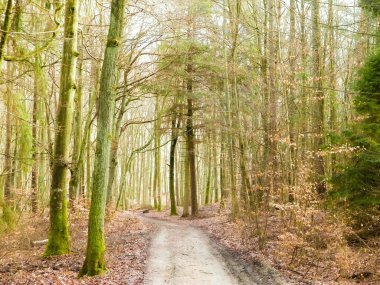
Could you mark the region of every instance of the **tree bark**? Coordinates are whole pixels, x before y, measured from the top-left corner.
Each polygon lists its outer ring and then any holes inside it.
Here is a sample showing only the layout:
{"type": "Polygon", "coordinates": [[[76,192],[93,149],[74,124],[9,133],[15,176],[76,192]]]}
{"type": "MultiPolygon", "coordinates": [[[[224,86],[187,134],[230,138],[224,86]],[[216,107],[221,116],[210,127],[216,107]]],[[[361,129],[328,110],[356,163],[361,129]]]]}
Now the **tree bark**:
{"type": "MultiPolygon", "coordinates": [[[[116,121],[114,125],[113,134],[113,139],[111,145],[110,168],[110,172],[108,184],[107,189],[107,205],[110,206],[112,202],[114,196],[113,191],[113,186],[116,173],[117,166],[118,164],[117,155],[121,133],[121,124],[124,113],[128,104],[127,99],[127,94],[124,94],[120,107],[119,113],[118,113],[116,121]]],[[[127,87],[127,72],[124,76],[124,83],[127,87]]]]}
{"type": "Polygon", "coordinates": [[[63,55],[61,71],[59,103],[56,117],[57,127],[55,131],[55,145],[53,157],[52,175],[52,179],[50,197],[50,223],[49,240],[45,252],[45,256],[65,254],[70,252],[69,243],[68,216],[66,195],[68,186],[66,180],[69,169],[69,146],[72,127],[73,109],[73,102],[76,88],[75,83],[77,52],[77,43],[78,9],[77,0],[66,0],[65,17],[63,55]]]}
{"type": "Polygon", "coordinates": [[[183,212],[182,217],[187,217],[191,214],[189,210],[191,197],[190,190],[190,178],[189,161],[189,157],[187,151],[188,147],[187,146],[187,141],[184,148],[184,152],[183,158],[184,156],[183,163],[183,174],[184,178],[183,189],[183,212]]]}
{"type": "MultiPolygon", "coordinates": [[[[336,76],[336,72],[335,65],[336,67],[335,56],[335,49],[336,45],[335,40],[334,21],[333,0],[329,0],[328,5],[328,34],[329,56],[328,64],[329,66],[328,70],[329,76],[329,82],[330,90],[329,94],[330,116],[329,129],[330,135],[330,139],[329,143],[331,144],[335,143],[331,139],[332,136],[337,129],[337,107],[336,76]]],[[[336,158],[337,160],[336,154],[332,153],[330,158],[331,162],[330,163],[330,175],[334,175],[336,166],[336,158]]]]}
{"type": "MultiPolygon", "coordinates": [[[[189,56],[189,61],[186,68],[187,78],[186,82],[187,94],[187,113],[186,130],[187,148],[187,152],[189,164],[190,182],[191,204],[191,216],[197,216],[198,212],[197,189],[195,155],[195,146],[194,142],[195,136],[193,125],[193,115],[194,111],[193,100],[193,82],[192,75],[193,71],[192,56],[189,56]]],[[[192,52],[190,49],[190,53],[192,52]]]]}
{"type": "Polygon", "coordinates": [[[5,156],[4,171],[6,175],[5,179],[4,188],[4,196],[6,201],[10,201],[12,197],[12,192],[11,188],[13,187],[13,165],[11,149],[12,145],[12,135],[13,131],[12,114],[14,113],[13,102],[10,88],[7,84],[6,97],[7,112],[6,115],[6,127],[5,150],[5,156]]]}
{"type": "Polygon", "coordinates": [[[8,0],[4,16],[4,21],[2,26],[2,30],[0,40],[0,73],[1,75],[2,63],[2,62],[4,58],[4,54],[5,48],[7,44],[7,40],[9,35],[9,33],[11,26],[11,22],[13,6],[13,0],[8,0]]]}
{"type": "Polygon", "coordinates": [[[38,146],[40,123],[39,115],[40,113],[40,101],[45,97],[46,93],[45,89],[46,85],[45,80],[42,75],[41,58],[38,54],[35,59],[34,68],[35,79],[34,86],[33,111],[32,116],[32,134],[33,142],[32,157],[33,163],[31,177],[31,187],[32,191],[31,196],[32,212],[36,213],[38,209],[38,203],[39,181],[39,171],[40,157],[39,153],[40,149],[38,146]]]}
{"type": "Polygon", "coordinates": [[[320,15],[320,5],[319,0],[312,0],[312,39],[313,69],[313,89],[314,87],[313,98],[314,105],[313,112],[313,142],[314,158],[315,180],[317,193],[323,194],[326,190],[326,186],[324,180],[325,170],[324,159],[320,153],[320,149],[324,142],[324,107],[325,101],[323,89],[322,76],[321,47],[320,15]]]}
{"type": "Polygon", "coordinates": [[[69,185],[69,206],[73,207],[75,201],[78,197],[80,185],[80,180],[82,175],[83,165],[80,161],[80,157],[81,145],[84,143],[82,133],[82,125],[83,117],[82,119],[83,97],[83,78],[82,74],[83,64],[83,55],[81,54],[79,59],[78,66],[78,86],[76,90],[75,103],[74,135],[73,160],[73,165],[71,171],[71,177],[69,185]]]}
{"type": "Polygon", "coordinates": [[[295,81],[296,60],[296,0],[290,0],[290,19],[289,50],[288,54],[289,62],[289,89],[287,98],[288,116],[289,137],[290,147],[289,172],[289,184],[291,187],[295,186],[296,178],[297,155],[296,150],[297,152],[296,144],[297,146],[296,127],[296,113],[297,107],[295,102],[296,96],[296,79],[295,81]]]}
{"type": "Polygon", "coordinates": [[[206,146],[208,149],[207,153],[206,151],[208,157],[208,161],[206,165],[205,166],[207,169],[205,188],[205,205],[206,205],[210,204],[212,199],[211,186],[211,176],[212,164],[211,166],[212,160],[212,154],[210,146],[206,146]]]}
{"type": "Polygon", "coordinates": [[[91,276],[100,274],[106,270],[105,259],[105,245],[104,224],[107,189],[109,170],[112,125],[114,113],[117,70],[117,61],[121,42],[121,38],[124,25],[124,18],[125,0],[112,0],[111,7],[110,23],[101,76],[99,98],[99,104],[97,134],[97,140],[94,169],[93,173],[92,194],[89,218],[86,256],[80,275],[87,275],[91,276]]]}
{"type": "Polygon", "coordinates": [[[159,112],[159,99],[157,96],[156,101],[155,110],[156,116],[156,120],[154,124],[154,133],[155,131],[154,138],[154,183],[153,187],[154,203],[154,208],[160,211],[162,210],[161,205],[161,150],[161,146],[160,148],[161,140],[161,136],[160,132],[161,124],[161,112],[159,112]]]}
{"type": "Polygon", "coordinates": [[[171,138],[169,164],[169,190],[170,198],[171,212],[170,210],[171,215],[177,215],[176,203],[175,186],[175,152],[178,139],[178,135],[177,130],[179,128],[179,124],[180,120],[178,120],[178,125],[176,124],[177,118],[177,114],[173,111],[174,112],[171,123],[171,138]]]}

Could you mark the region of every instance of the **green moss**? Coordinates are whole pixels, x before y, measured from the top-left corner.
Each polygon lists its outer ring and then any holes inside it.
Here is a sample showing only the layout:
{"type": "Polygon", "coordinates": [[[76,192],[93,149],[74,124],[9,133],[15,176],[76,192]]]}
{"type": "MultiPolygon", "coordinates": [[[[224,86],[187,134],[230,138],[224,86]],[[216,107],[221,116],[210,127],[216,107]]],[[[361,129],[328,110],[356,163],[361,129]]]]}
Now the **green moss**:
{"type": "Polygon", "coordinates": [[[9,206],[7,205],[3,205],[2,209],[3,211],[2,219],[3,221],[6,225],[8,229],[14,229],[14,228],[16,221],[16,214],[14,210],[9,206]]]}
{"type": "Polygon", "coordinates": [[[21,94],[16,93],[14,94],[16,105],[15,103],[16,111],[16,116],[21,119],[18,122],[19,127],[18,132],[20,133],[18,146],[18,150],[17,152],[19,156],[24,158],[26,158],[20,161],[22,170],[26,175],[30,170],[30,166],[32,163],[31,159],[32,157],[33,143],[32,128],[29,122],[30,120],[30,116],[28,112],[27,107],[25,103],[25,98],[23,98],[21,94]]]}
{"type": "Polygon", "coordinates": [[[65,238],[59,238],[61,239],[56,238],[52,239],[50,236],[49,239],[47,246],[43,255],[44,257],[53,256],[59,255],[68,254],[70,253],[70,249],[69,244],[65,238]]]}
{"type": "Polygon", "coordinates": [[[50,244],[48,242],[48,245],[43,255],[43,257],[55,256],[67,254],[71,253],[69,248],[64,242],[60,243],[54,242],[56,243],[50,244]]]}
{"type": "Polygon", "coordinates": [[[92,242],[88,246],[87,256],[85,260],[84,264],[81,270],[80,269],[79,277],[82,277],[86,275],[89,276],[101,275],[107,271],[104,255],[105,255],[105,247],[104,243],[100,240],[95,241],[95,240],[90,241],[92,242]]]}
{"type": "Polygon", "coordinates": [[[105,263],[104,261],[96,260],[97,261],[93,262],[90,263],[86,261],[79,274],[79,277],[82,277],[86,275],[89,276],[93,276],[100,275],[104,274],[107,270],[106,266],[105,268],[105,263]]]}
{"type": "Polygon", "coordinates": [[[68,225],[67,202],[64,198],[58,196],[66,196],[66,190],[62,195],[61,191],[54,191],[50,204],[52,210],[50,220],[50,228],[48,240],[49,240],[45,251],[44,256],[50,256],[66,254],[70,253],[70,247],[68,225]],[[58,202],[62,200],[62,204],[58,202]]]}
{"type": "Polygon", "coordinates": [[[88,238],[86,256],[84,264],[80,272],[79,276],[89,275],[90,276],[101,274],[106,271],[105,262],[105,248],[104,225],[107,186],[109,170],[111,141],[108,134],[112,134],[112,122],[111,118],[114,113],[115,102],[113,99],[113,95],[108,92],[117,82],[116,67],[118,52],[119,41],[123,28],[125,0],[112,0],[111,7],[111,19],[106,50],[101,74],[99,98],[97,141],[91,192],[91,202],[88,227],[88,238]]]}

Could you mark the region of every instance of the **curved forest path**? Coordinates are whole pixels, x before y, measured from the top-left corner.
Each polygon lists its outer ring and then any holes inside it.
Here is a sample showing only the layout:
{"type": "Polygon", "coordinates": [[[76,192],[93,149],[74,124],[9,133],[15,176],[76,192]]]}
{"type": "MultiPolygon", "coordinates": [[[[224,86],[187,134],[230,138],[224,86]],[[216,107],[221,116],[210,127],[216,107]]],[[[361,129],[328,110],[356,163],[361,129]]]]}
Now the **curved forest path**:
{"type": "Polygon", "coordinates": [[[254,272],[247,270],[247,266],[241,263],[220,248],[200,229],[186,224],[159,220],[153,218],[141,217],[145,222],[154,224],[158,227],[153,237],[149,253],[144,281],[144,285],[157,285],[170,284],[174,285],[185,284],[208,285],[265,285],[286,284],[275,279],[268,271],[254,272]]]}

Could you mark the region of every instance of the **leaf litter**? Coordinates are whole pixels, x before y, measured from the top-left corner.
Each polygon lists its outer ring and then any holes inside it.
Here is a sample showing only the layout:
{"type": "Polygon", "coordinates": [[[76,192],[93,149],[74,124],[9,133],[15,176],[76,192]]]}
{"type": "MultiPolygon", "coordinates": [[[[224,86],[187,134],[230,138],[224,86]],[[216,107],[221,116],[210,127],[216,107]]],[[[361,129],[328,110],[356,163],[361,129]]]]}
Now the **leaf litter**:
{"type": "Polygon", "coordinates": [[[87,223],[88,211],[83,209],[70,214],[71,254],[44,258],[43,253],[45,245],[33,247],[33,241],[46,239],[49,226],[49,221],[47,216],[40,217],[32,216],[22,218],[17,228],[13,232],[4,234],[0,239],[1,244],[0,253],[0,284],[13,285],[54,285],[75,285],[82,284],[95,285],[99,284],[110,285],[133,285],[142,284],[150,239],[153,227],[138,220],[132,212],[115,212],[112,217],[106,220],[106,263],[108,271],[101,276],[78,278],[78,274],[84,260],[87,237],[87,223]]]}

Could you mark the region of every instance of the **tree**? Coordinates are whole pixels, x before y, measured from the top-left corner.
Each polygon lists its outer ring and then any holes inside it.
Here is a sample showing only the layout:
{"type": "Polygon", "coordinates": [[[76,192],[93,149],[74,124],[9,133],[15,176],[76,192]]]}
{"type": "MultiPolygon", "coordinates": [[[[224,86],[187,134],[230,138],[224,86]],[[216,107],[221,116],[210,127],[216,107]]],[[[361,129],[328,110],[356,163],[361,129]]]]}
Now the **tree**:
{"type": "Polygon", "coordinates": [[[69,147],[71,135],[73,115],[73,104],[76,87],[75,80],[76,70],[77,50],[78,5],[77,0],[67,0],[65,10],[64,36],[62,65],[61,70],[59,102],[56,117],[55,143],[54,148],[52,172],[52,178],[50,194],[50,221],[49,240],[45,252],[45,256],[65,254],[70,252],[69,239],[67,201],[67,175],[69,171],[69,147]]]}
{"type": "Polygon", "coordinates": [[[78,79],[75,97],[75,113],[73,125],[74,127],[73,133],[74,135],[73,158],[73,164],[71,168],[71,174],[69,186],[69,206],[72,207],[74,206],[74,202],[78,196],[80,181],[82,169],[82,163],[83,157],[81,157],[81,145],[83,144],[82,129],[82,123],[83,119],[82,117],[83,95],[83,51],[81,51],[79,61],[78,68],[78,79]]]}
{"type": "Polygon", "coordinates": [[[180,127],[180,123],[181,121],[175,109],[178,106],[175,106],[176,102],[177,101],[174,101],[173,108],[172,113],[173,111],[171,122],[171,141],[170,145],[169,166],[169,182],[170,204],[170,214],[173,215],[177,215],[176,203],[175,194],[175,153],[179,135],[178,134],[178,130],[180,127]]]}
{"type": "Polygon", "coordinates": [[[192,55],[191,57],[192,50],[190,49],[189,53],[188,62],[186,68],[187,78],[186,82],[187,100],[187,112],[186,129],[186,133],[187,153],[189,166],[190,180],[191,206],[191,215],[195,217],[198,213],[197,188],[196,179],[195,151],[195,143],[194,145],[195,136],[193,124],[193,116],[194,112],[193,99],[193,81],[192,76],[193,70],[192,55]]]}
{"type": "Polygon", "coordinates": [[[155,112],[156,120],[154,123],[154,179],[153,190],[154,208],[161,212],[162,209],[161,185],[162,178],[161,180],[161,120],[160,99],[158,95],[155,100],[155,112]]]}
{"type": "Polygon", "coordinates": [[[338,169],[332,180],[335,187],[330,194],[337,204],[349,209],[356,221],[358,225],[365,225],[358,228],[373,230],[374,225],[380,229],[380,224],[376,220],[380,215],[379,209],[380,203],[380,122],[379,114],[380,112],[380,47],[369,57],[364,65],[359,72],[356,87],[359,92],[355,99],[355,108],[360,117],[359,121],[353,124],[350,130],[346,131],[346,137],[351,146],[355,148],[348,161],[338,169]]]}
{"type": "Polygon", "coordinates": [[[320,4],[318,0],[312,0],[312,43],[311,43],[313,58],[313,66],[312,70],[313,74],[313,108],[313,146],[315,153],[314,158],[315,176],[316,188],[317,192],[321,194],[326,191],[326,187],[324,179],[325,172],[325,168],[323,156],[320,154],[321,148],[324,143],[324,122],[325,120],[324,115],[325,101],[323,87],[321,49],[320,13],[320,4]]]}
{"type": "MultiPolygon", "coordinates": [[[[333,176],[332,180],[334,187],[330,194],[330,196],[337,206],[349,209],[351,215],[354,219],[356,228],[360,230],[361,234],[365,236],[369,234],[376,233],[380,228],[379,218],[380,214],[380,115],[380,43],[377,43],[375,50],[367,59],[358,72],[355,87],[358,93],[355,98],[354,104],[358,117],[352,125],[350,129],[345,132],[344,142],[349,144],[355,149],[350,152],[348,160],[337,169],[337,173],[333,176]]],[[[363,1],[362,2],[363,7],[370,11],[377,18],[380,14],[380,1],[363,1]]]]}
{"type": "MultiPolygon", "coordinates": [[[[2,31],[0,39],[0,66],[1,68],[2,66],[2,62],[4,58],[4,53],[8,38],[11,25],[12,14],[13,6],[13,0],[8,0],[4,16],[4,19],[2,27],[2,31]]],[[[0,70],[1,73],[2,67],[0,70]]]]}
{"type": "Polygon", "coordinates": [[[113,121],[117,80],[117,62],[118,56],[124,24],[125,0],[113,0],[111,4],[110,24],[109,29],[101,74],[100,85],[98,114],[97,141],[93,175],[92,193],[88,227],[88,235],[86,257],[82,268],[80,272],[80,276],[87,275],[91,276],[100,274],[106,270],[105,259],[105,247],[104,224],[108,179],[109,174],[110,154],[113,121]]]}

